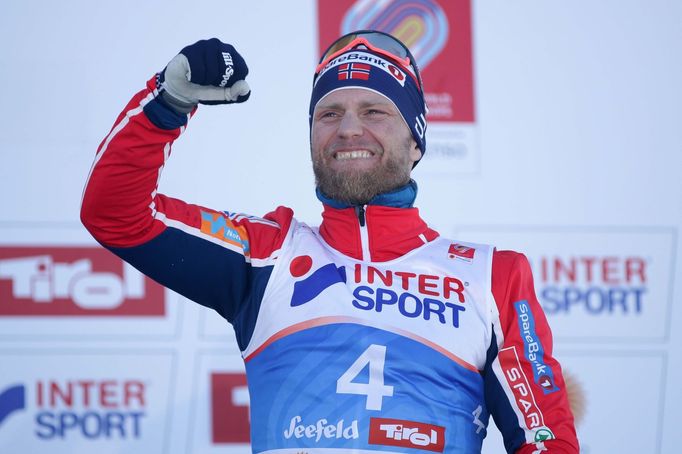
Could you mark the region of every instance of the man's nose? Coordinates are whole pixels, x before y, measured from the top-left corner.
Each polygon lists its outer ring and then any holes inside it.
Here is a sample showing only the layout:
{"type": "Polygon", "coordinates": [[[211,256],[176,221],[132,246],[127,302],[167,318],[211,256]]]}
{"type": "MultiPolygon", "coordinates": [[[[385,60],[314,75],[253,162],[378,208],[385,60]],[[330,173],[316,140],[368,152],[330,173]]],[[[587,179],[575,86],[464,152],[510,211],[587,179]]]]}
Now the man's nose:
{"type": "Polygon", "coordinates": [[[339,123],[338,130],[337,132],[340,137],[345,138],[349,138],[363,135],[363,126],[361,121],[359,117],[355,113],[351,112],[345,112],[339,123]]]}

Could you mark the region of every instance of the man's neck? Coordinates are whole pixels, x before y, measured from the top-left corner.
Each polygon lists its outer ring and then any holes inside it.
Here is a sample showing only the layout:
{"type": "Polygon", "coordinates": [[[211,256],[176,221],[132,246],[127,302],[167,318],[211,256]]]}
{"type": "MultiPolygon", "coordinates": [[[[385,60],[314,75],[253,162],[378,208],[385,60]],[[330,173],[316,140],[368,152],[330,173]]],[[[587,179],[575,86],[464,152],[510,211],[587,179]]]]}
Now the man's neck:
{"type": "MultiPolygon", "coordinates": [[[[398,208],[411,208],[416,198],[418,188],[415,180],[410,180],[407,184],[391,191],[379,194],[374,197],[365,204],[358,204],[358,206],[365,205],[377,205],[398,208]]],[[[327,196],[317,187],[316,194],[319,200],[324,204],[333,208],[342,209],[354,207],[355,205],[337,200],[327,196]]]]}

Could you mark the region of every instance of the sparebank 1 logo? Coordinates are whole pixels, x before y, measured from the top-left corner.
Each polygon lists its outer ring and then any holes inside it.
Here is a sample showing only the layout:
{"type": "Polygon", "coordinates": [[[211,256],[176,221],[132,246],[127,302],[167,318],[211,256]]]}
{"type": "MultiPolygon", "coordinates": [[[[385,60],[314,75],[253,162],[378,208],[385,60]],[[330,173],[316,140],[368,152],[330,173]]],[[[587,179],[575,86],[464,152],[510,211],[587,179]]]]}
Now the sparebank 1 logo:
{"type": "Polygon", "coordinates": [[[472,54],[471,47],[471,9],[470,0],[342,0],[332,1],[318,0],[319,29],[319,48],[321,54],[337,37],[356,30],[374,29],[389,33],[398,38],[407,45],[417,62],[425,82],[425,94],[429,109],[429,120],[456,122],[474,122],[472,54]]]}
{"type": "Polygon", "coordinates": [[[42,440],[66,440],[85,439],[90,440],[137,439],[142,436],[146,414],[147,386],[143,380],[123,379],[99,379],[82,378],[65,380],[42,379],[22,384],[12,384],[0,390],[0,433],[11,418],[28,418],[35,436],[42,440]]]}
{"type": "Polygon", "coordinates": [[[521,300],[514,303],[514,307],[516,312],[519,335],[523,342],[524,346],[524,354],[531,367],[533,374],[534,382],[543,390],[544,394],[549,394],[559,390],[555,383],[554,377],[554,373],[551,367],[545,363],[544,356],[544,347],[536,328],[535,317],[527,300],[521,300]]]}
{"type": "Polygon", "coordinates": [[[550,315],[581,313],[594,316],[620,314],[639,315],[644,309],[644,299],[648,291],[649,269],[649,260],[642,256],[632,255],[622,255],[577,254],[573,255],[543,255],[533,258],[534,274],[540,282],[539,295],[545,312],[550,315]]]}
{"type": "Polygon", "coordinates": [[[165,312],[164,291],[162,287],[101,247],[0,247],[0,316],[163,316],[165,312]]]}
{"type": "Polygon", "coordinates": [[[380,268],[363,264],[355,264],[349,277],[345,267],[330,263],[314,268],[313,259],[306,254],[292,259],[289,269],[291,275],[295,280],[290,306],[297,307],[307,304],[336,284],[347,284],[352,295],[349,303],[355,310],[372,311],[379,313],[398,313],[405,318],[420,318],[426,321],[449,325],[459,329],[460,321],[460,314],[466,310],[465,288],[468,284],[455,277],[424,274],[402,269],[380,268]]]}

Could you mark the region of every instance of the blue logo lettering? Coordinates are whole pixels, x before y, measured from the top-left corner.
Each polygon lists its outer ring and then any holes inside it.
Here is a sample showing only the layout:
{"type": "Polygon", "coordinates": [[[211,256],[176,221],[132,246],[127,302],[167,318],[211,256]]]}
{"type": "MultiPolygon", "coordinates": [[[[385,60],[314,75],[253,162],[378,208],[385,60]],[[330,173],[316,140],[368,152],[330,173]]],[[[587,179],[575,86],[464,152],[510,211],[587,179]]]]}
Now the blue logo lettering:
{"type": "Polygon", "coordinates": [[[524,351],[526,359],[531,363],[535,383],[539,385],[545,394],[549,394],[560,390],[555,384],[552,369],[544,363],[544,350],[536,331],[534,317],[526,300],[521,300],[514,303],[521,337],[524,343],[524,351]]]}
{"type": "Polygon", "coordinates": [[[88,411],[81,414],[71,411],[54,412],[44,411],[36,414],[36,436],[42,439],[47,440],[56,438],[67,439],[70,435],[79,434],[89,439],[135,438],[139,439],[141,435],[141,418],[145,416],[144,412],[139,411],[123,412],[114,411],[102,412],[88,411]]]}
{"type": "Polygon", "coordinates": [[[547,314],[568,313],[582,310],[588,314],[595,316],[600,315],[627,314],[640,315],[642,311],[643,296],[648,291],[644,287],[618,287],[606,288],[595,286],[584,288],[573,286],[562,287],[556,286],[548,286],[540,290],[544,309],[547,314]]]}
{"type": "Polygon", "coordinates": [[[441,324],[448,324],[457,329],[460,324],[459,314],[467,309],[463,306],[426,297],[422,300],[415,295],[408,292],[398,293],[391,289],[379,288],[375,290],[368,286],[357,286],[352,294],[355,298],[352,302],[353,306],[359,309],[380,312],[389,307],[396,306],[400,314],[408,318],[415,318],[420,317],[427,321],[432,319],[436,320],[441,324]]]}

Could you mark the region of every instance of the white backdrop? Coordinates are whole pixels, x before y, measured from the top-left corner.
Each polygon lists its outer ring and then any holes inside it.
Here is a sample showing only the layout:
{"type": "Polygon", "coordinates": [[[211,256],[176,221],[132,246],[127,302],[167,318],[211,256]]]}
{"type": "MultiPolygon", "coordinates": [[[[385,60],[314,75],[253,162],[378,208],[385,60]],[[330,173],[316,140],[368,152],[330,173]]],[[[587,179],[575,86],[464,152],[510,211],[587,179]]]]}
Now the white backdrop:
{"type": "MultiPolygon", "coordinates": [[[[556,335],[555,349],[570,381],[583,453],[677,453],[681,444],[682,383],[682,278],[679,233],[682,226],[682,3],[666,0],[486,1],[474,1],[472,14],[475,100],[475,140],[466,169],[455,161],[438,173],[425,164],[413,173],[421,188],[417,202],[425,219],[442,234],[526,251],[536,274],[536,285],[556,335]]],[[[212,35],[234,44],[248,60],[253,97],[243,105],[201,109],[175,147],[161,182],[161,192],[214,208],[262,214],[281,204],[293,207],[299,219],[317,224],[320,207],[314,196],[308,151],[307,103],[317,48],[317,1],[177,2],[7,1],[0,16],[0,40],[4,44],[0,76],[0,258],[41,256],[53,266],[77,263],[61,249],[87,246],[83,256],[94,257],[94,244],[77,220],[82,189],[97,146],[130,96],[185,45],[212,35]]],[[[213,402],[228,402],[242,416],[247,402],[239,376],[242,366],[229,328],[216,316],[167,291],[162,314],[93,316],[50,314],[45,301],[32,300],[38,314],[8,315],[16,291],[11,279],[0,277],[0,453],[249,452],[240,435],[239,422],[214,422],[213,402]]],[[[486,453],[503,452],[494,432],[483,446],[486,453]]],[[[118,271],[122,286],[135,281],[118,271]]],[[[102,271],[94,258],[90,274],[102,271]]]]}

